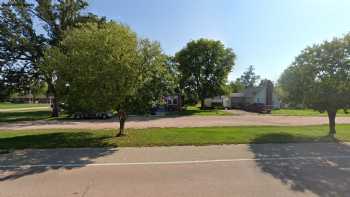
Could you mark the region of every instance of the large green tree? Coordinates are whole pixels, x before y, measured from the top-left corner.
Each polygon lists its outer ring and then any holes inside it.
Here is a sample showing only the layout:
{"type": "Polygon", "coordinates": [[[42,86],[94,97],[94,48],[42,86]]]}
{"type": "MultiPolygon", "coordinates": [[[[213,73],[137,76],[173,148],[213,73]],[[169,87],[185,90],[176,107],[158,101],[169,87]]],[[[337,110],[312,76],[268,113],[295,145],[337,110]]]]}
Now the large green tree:
{"type": "Polygon", "coordinates": [[[185,48],[184,48],[175,55],[175,59],[178,65],[178,69],[180,73],[180,81],[181,87],[185,92],[187,98],[194,98],[201,101],[201,106],[204,107],[204,99],[222,94],[224,93],[224,85],[226,84],[228,75],[234,66],[235,55],[231,48],[225,48],[222,42],[208,39],[199,39],[188,43],[185,48]]]}
{"type": "Polygon", "coordinates": [[[95,23],[90,23],[74,29],[67,31],[66,35],[58,48],[54,47],[46,51],[44,60],[40,67],[47,72],[56,74],[51,79],[55,79],[56,89],[58,94],[64,101],[67,106],[67,111],[72,113],[77,112],[100,112],[112,110],[120,110],[126,108],[125,104],[127,99],[135,93],[138,79],[138,54],[136,34],[127,27],[121,24],[113,22],[109,22],[105,24],[99,25],[95,23]]]}
{"type": "Polygon", "coordinates": [[[7,84],[1,79],[0,80],[0,101],[4,101],[10,97],[10,93],[11,93],[9,88],[7,84]]]}
{"type": "Polygon", "coordinates": [[[234,80],[236,81],[232,81],[228,84],[230,92],[228,93],[237,93],[243,91],[245,87],[244,86],[239,79],[234,80]]]}
{"type": "Polygon", "coordinates": [[[286,69],[279,79],[279,86],[282,90],[285,101],[290,103],[299,104],[303,104],[308,107],[322,112],[326,111],[328,113],[330,130],[329,133],[333,137],[336,133],[335,122],[337,111],[342,109],[346,111],[350,106],[350,36],[348,35],[343,38],[338,38],[308,47],[302,51],[289,68],[286,69]]]}
{"type": "Polygon", "coordinates": [[[169,64],[169,57],[165,55],[162,51],[159,42],[153,42],[147,39],[140,39],[138,46],[138,58],[139,62],[137,66],[138,76],[138,84],[136,94],[132,97],[128,99],[128,110],[137,113],[147,113],[154,106],[155,106],[161,102],[163,96],[169,95],[173,94],[177,85],[175,79],[174,73],[173,73],[169,64]]]}
{"type": "Polygon", "coordinates": [[[260,80],[260,76],[255,73],[255,69],[253,65],[251,65],[247,68],[247,72],[246,70],[239,79],[240,83],[241,84],[246,88],[248,88],[256,86],[259,80],[260,80]]]}
{"type": "Polygon", "coordinates": [[[7,79],[7,83],[18,88],[24,88],[29,87],[33,80],[45,80],[48,86],[48,90],[54,97],[53,111],[52,116],[58,116],[58,99],[57,94],[51,79],[52,73],[44,73],[38,66],[44,54],[44,50],[49,47],[57,46],[63,37],[63,32],[70,28],[77,26],[80,23],[95,21],[103,22],[104,20],[90,13],[84,15],[80,13],[88,6],[87,0],[36,0],[32,1],[26,0],[8,0],[0,4],[0,67],[2,78],[7,79]],[[20,82],[15,80],[20,79],[20,82]]]}

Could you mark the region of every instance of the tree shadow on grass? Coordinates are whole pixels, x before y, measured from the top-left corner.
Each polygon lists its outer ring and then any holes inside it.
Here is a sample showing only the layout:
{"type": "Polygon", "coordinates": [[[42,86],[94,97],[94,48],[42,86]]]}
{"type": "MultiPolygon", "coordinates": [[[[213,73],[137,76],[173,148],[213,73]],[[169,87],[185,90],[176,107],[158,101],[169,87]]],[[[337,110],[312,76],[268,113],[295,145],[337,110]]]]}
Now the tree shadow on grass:
{"type": "Polygon", "coordinates": [[[83,167],[94,162],[95,159],[115,153],[118,150],[107,148],[96,148],[68,149],[74,147],[105,147],[109,145],[104,140],[110,137],[106,136],[97,136],[89,132],[82,132],[74,133],[63,132],[59,133],[39,134],[13,137],[0,139],[0,149],[44,148],[62,147],[70,147],[63,149],[31,149],[19,150],[4,154],[0,154],[0,181],[14,180],[22,177],[46,172],[51,170],[66,169],[68,170],[83,167]],[[32,165],[29,167],[24,167],[27,165],[32,165]]]}
{"type": "MultiPolygon", "coordinates": [[[[301,192],[310,191],[320,196],[348,196],[350,193],[350,146],[346,144],[335,142],[329,142],[333,139],[326,137],[316,140],[321,142],[328,141],[327,143],[304,143],[268,144],[251,144],[250,149],[255,155],[257,165],[264,172],[271,175],[290,187],[292,190],[301,192]],[[270,158],[280,158],[276,160],[270,158]]],[[[297,137],[286,134],[272,134],[272,136],[268,134],[269,135],[262,135],[254,140],[258,143],[272,138],[284,141],[292,141],[297,137]]],[[[308,141],[307,137],[303,140],[308,141]]]]}

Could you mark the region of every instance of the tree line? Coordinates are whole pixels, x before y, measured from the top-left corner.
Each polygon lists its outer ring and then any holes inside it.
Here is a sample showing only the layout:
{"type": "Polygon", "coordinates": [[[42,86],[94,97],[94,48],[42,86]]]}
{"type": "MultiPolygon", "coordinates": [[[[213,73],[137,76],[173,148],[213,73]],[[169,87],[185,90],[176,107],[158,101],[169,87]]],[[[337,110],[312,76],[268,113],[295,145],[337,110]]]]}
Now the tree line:
{"type": "Polygon", "coordinates": [[[52,113],[53,118],[59,116],[59,107],[62,102],[67,113],[95,111],[122,110],[144,113],[159,102],[164,95],[185,94],[187,98],[203,101],[207,97],[219,94],[223,91],[223,87],[234,64],[235,55],[231,48],[226,48],[221,41],[205,39],[194,40],[190,42],[173,57],[165,55],[158,42],[138,37],[136,33],[128,26],[91,13],[83,14],[89,3],[84,0],[62,0],[58,1],[44,0],[29,1],[25,0],[8,0],[0,5],[0,77],[1,95],[5,96],[13,92],[24,91],[33,88],[33,83],[42,84],[47,84],[47,95],[53,96],[52,113]]]}
{"type": "MultiPolygon", "coordinates": [[[[250,66],[241,78],[227,85],[227,79],[235,64],[236,55],[232,49],[225,47],[221,41],[207,39],[203,38],[191,41],[172,57],[165,54],[158,42],[138,37],[136,33],[128,26],[91,13],[85,13],[89,3],[85,0],[37,0],[33,1],[23,0],[8,0],[0,4],[0,98],[4,98],[13,92],[26,91],[35,87],[42,88],[45,83],[48,95],[54,96],[52,116],[59,116],[59,103],[63,103],[67,112],[86,111],[124,110],[145,113],[153,106],[159,104],[162,96],[177,94],[184,95],[187,101],[200,101],[203,107],[205,98],[221,95],[227,92],[239,92],[246,88],[254,87],[261,78],[254,73],[254,67],[250,66]]],[[[330,136],[335,134],[335,121],[337,110],[347,110],[350,106],[350,35],[321,43],[306,48],[284,72],[277,83],[281,97],[285,102],[301,104],[321,112],[326,111],[329,117],[330,127],[330,136]]]]}

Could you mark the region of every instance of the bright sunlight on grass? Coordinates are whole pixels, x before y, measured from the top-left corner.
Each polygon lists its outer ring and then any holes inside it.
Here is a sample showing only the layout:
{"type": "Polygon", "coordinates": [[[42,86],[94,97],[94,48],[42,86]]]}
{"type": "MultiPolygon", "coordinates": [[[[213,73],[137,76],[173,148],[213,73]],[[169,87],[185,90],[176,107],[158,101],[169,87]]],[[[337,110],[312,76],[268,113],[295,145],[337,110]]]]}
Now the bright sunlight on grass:
{"type": "Polygon", "coordinates": [[[167,114],[172,115],[189,116],[193,115],[200,116],[221,116],[228,115],[232,115],[234,114],[221,109],[200,109],[200,107],[196,106],[187,106],[183,111],[179,112],[172,112],[167,114]]]}
{"type": "MultiPolygon", "coordinates": [[[[310,109],[281,109],[277,110],[273,110],[271,114],[274,115],[291,116],[327,116],[327,113],[321,113],[317,111],[310,109]]],[[[337,114],[337,116],[350,116],[350,114],[344,114],[346,113],[342,110],[339,110],[337,114]]]]}
{"type": "Polygon", "coordinates": [[[0,122],[11,122],[26,121],[45,120],[51,120],[62,119],[68,117],[64,114],[61,114],[59,118],[52,118],[51,116],[51,112],[47,110],[40,110],[36,111],[16,111],[4,112],[0,112],[0,122]]]}
{"type": "Polygon", "coordinates": [[[50,109],[48,104],[22,104],[4,103],[0,103],[0,122],[9,122],[26,121],[45,120],[60,119],[68,117],[63,113],[61,114],[59,118],[52,118],[51,115],[51,109],[50,109]]]}
{"type": "MultiPolygon", "coordinates": [[[[290,127],[275,127],[271,126],[249,127],[235,127],[189,128],[156,128],[133,130],[128,130],[128,136],[119,138],[114,137],[116,132],[115,130],[61,129],[39,130],[3,131],[0,132],[0,149],[48,148],[83,147],[131,147],[154,146],[194,145],[225,144],[264,143],[278,143],[301,142],[323,142],[334,141],[328,137],[328,126],[322,126],[290,127]]],[[[350,141],[350,125],[337,125],[337,139],[341,141],[350,141]]]]}
{"type": "Polygon", "coordinates": [[[28,108],[45,107],[49,107],[49,104],[33,104],[23,103],[19,104],[15,103],[1,102],[0,105],[0,109],[11,109],[28,108]]]}

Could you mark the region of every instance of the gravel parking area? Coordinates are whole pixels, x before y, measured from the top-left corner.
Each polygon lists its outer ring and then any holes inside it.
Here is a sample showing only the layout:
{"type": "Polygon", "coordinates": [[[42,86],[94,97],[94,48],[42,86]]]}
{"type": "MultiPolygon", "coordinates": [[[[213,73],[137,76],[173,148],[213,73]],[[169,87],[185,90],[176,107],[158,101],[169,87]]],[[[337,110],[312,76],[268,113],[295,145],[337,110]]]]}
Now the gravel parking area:
{"type": "MultiPolygon", "coordinates": [[[[196,127],[241,126],[250,126],[255,125],[259,126],[263,125],[280,126],[292,126],[315,125],[328,124],[328,117],[312,117],[290,116],[282,116],[262,115],[247,113],[244,114],[237,114],[234,116],[200,116],[156,117],[130,117],[126,124],[126,128],[147,128],[158,127],[162,128],[169,127],[196,127]]],[[[25,129],[39,129],[62,128],[87,129],[101,129],[116,128],[118,127],[117,120],[112,119],[107,121],[101,120],[67,121],[33,121],[13,123],[0,123],[0,130],[25,129]]],[[[350,124],[350,117],[337,117],[337,124],[350,124]]]]}

